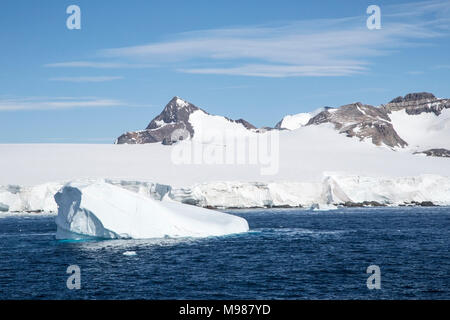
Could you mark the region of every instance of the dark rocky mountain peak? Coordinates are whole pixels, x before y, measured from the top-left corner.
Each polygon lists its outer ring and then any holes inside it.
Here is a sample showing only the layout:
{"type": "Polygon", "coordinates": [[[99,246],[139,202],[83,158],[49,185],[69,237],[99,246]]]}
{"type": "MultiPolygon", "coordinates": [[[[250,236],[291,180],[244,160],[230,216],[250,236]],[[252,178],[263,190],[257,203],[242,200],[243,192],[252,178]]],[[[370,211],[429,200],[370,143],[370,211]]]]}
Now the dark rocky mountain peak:
{"type": "Polygon", "coordinates": [[[130,132],[128,132],[120,136],[116,141],[117,144],[140,144],[162,142],[165,144],[171,144],[173,139],[177,140],[186,139],[194,135],[194,130],[189,120],[190,115],[194,112],[200,110],[207,114],[207,112],[201,109],[177,96],[174,96],[164,108],[162,112],[149,123],[145,130],[130,132]],[[175,138],[173,137],[174,133],[177,134],[175,138]]]}
{"type": "Polygon", "coordinates": [[[437,98],[431,93],[425,92],[421,92],[419,93],[410,93],[406,95],[403,97],[400,96],[390,101],[392,102],[389,103],[397,103],[414,101],[423,100],[432,100],[437,98]]]}
{"type": "Polygon", "coordinates": [[[194,131],[189,121],[189,117],[194,111],[200,110],[207,114],[207,112],[188,102],[184,100],[177,96],[176,96],[170,100],[161,113],[150,122],[146,129],[147,130],[153,130],[169,125],[168,129],[176,127],[175,129],[186,129],[189,133],[193,137],[194,131]]]}
{"type": "Polygon", "coordinates": [[[441,114],[443,109],[450,108],[450,100],[436,98],[432,93],[424,92],[418,93],[410,93],[402,97],[397,97],[387,104],[376,107],[363,104],[359,102],[342,106],[337,109],[326,110],[311,118],[307,125],[317,125],[323,123],[333,123],[335,127],[340,133],[344,133],[350,137],[356,136],[362,140],[370,138],[374,144],[379,145],[384,144],[390,147],[404,147],[408,145],[398,134],[392,124],[390,117],[392,112],[405,110],[408,115],[417,115],[423,113],[434,113],[437,117],[441,114]]]}
{"type": "Polygon", "coordinates": [[[436,98],[432,93],[422,92],[420,93],[410,93],[402,97],[397,97],[387,104],[381,106],[388,113],[395,111],[405,110],[406,113],[410,115],[415,115],[420,114],[424,112],[429,113],[433,113],[438,116],[440,115],[443,109],[450,108],[450,100],[446,99],[442,99],[436,98]]]}
{"type": "MultiPolygon", "coordinates": [[[[197,111],[200,111],[208,115],[209,113],[175,95],[164,108],[162,112],[149,123],[145,130],[130,132],[128,132],[120,136],[116,141],[117,144],[139,144],[161,142],[166,145],[169,145],[179,140],[188,139],[194,136],[195,132],[189,120],[191,114],[197,111]]],[[[243,119],[233,120],[223,117],[229,121],[242,124],[246,129],[256,129],[253,125],[243,119]]]]}
{"type": "Polygon", "coordinates": [[[234,121],[234,122],[242,124],[245,128],[250,129],[256,129],[256,127],[247,121],[241,118],[237,120],[232,120],[230,121],[234,121]]]}
{"type": "Polygon", "coordinates": [[[188,122],[189,115],[193,113],[194,111],[201,110],[206,113],[205,111],[186,101],[176,96],[170,100],[170,101],[159,115],[150,122],[146,129],[155,129],[160,127],[162,122],[167,124],[179,122],[188,122]]]}
{"type": "Polygon", "coordinates": [[[390,147],[405,147],[407,144],[397,133],[390,122],[390,119],[385,110],[358,102],[351,104],[342,106],[336,109],[326,109],[310,119],[307,125],[318,125],[324,123],[332,123],[338,132],[345,134],[349,137],[357,137],[361,140],[370,139],[376,145],[380,145],[384,144],[390,147]]]}

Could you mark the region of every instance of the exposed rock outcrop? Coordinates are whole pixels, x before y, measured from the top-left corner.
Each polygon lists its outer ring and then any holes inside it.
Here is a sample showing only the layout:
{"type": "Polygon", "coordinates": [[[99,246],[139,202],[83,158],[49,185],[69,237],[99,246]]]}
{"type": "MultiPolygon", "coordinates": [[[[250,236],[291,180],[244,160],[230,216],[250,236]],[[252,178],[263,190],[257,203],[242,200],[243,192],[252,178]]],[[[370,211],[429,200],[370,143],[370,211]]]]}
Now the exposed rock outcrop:
{"type": "Polygon", "coordinates": [[[344,133],[349,137],[357,137],[361,140],[370,139],[376,145],[386,145],[393,148],[406,146],[407,142],[402,139],[397,133],[390,122],[390,119],[385,110],[358,102],[340,107],[336,109],[327,109],[309,120],[308,125],[318,125],[324,123],[332,123],[340,133],[344,133]]]}
{"type": "MultiPolygon", "coordinates": [[[[165,145],[170,145],[177,141],[188,139],[194,136],[195,132],[189,119],[194,112],[199,111],[209,115],[206,111],[178,97],[174,97],[165,107],[162,112],[149,123],[145,130],[130,132],[124,134],[117,138],[116,144],[140,144],[161,142],[165,145]]],[[[244,119],[233,120],[223,117],[229,121],[242,124],[247,129],[251,130],[257,128],[244,119]]]]}
{"type": "Polygon", "coordinates": [[[431,149],[419,152],[415,152],[414,154],[424,154],[428,156],[441,157],[449,157],[450,159],[450,150],[449,150],[441,148],[439,149],[431,149]]]}
{"type": "Polygon", "coordinates": [[[390,113],[394,111],[405,110],[407,114],[411,115],[415,115],[420,114],[424,112],[431,113],[431,112],[438,116],[440,115],[443,109],[450,108],[450,99],[442,99],[436,98],[433,94],[425,92],[420,93],[412,93],[408,94],[403,97],[397,97],[387,104],[380,107],[388,113],[390,113]]]}
{"type": "MultiPolygon", "coordinates": [[[[189,117],[193,112],[201,109],[190,103],[183,100],[178,97],[174,97],[165,107],[161,113],[151,121],[145,130],[130,132],[125,133],[118,138],[116,142],[118,144],[140,144],[160,142],[164,141],[167,144],[171,144],[172,133],[177,130],[181,132],[187,131],[191,137],[194,133],[192,126],[189,122],[189,117]]],[[[203,109],[202,111],[206,113],[203,109]]]]}

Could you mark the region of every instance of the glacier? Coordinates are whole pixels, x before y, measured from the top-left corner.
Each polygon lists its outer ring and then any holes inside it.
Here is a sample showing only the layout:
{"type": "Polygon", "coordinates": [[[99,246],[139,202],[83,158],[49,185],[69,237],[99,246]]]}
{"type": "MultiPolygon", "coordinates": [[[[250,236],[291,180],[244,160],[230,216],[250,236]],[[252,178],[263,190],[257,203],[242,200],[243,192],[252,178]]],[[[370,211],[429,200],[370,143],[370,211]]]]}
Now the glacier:
{"type": "MultiPolygon", "coordinates": [[[[291,130],[279,130],[279,145],[273,157],[268,157],[269,162],[252,160],[261,158],[250,154],[252,139],[268,134],[246,128],[242,123],[211,115],[199,110],[190,113],[188,123],[197,133],[189,139],[168,145],[157,143],[131,145],[57,144],[0,144],[0,212],[57,212],[57,205],[53,197],[67,182],[92,183],[98,179],[157,201],[171,201],[208,208],[301,207],[319,210],[333,208],[340,205],[391,205],[419,204],[426,202],[438,205],[450,205],[450,161],[444,158],[428,157],[412,152],[423,151],[423,147],[448,146],[450,109],[442,109],[439,118],[433,113],[407,114],[402,110],[393,109],[390,115],[393,126],[412,143],[406,148],[389,148],[385,145],[376,146],[370,141],[351,138],[339,133],[332,123],[304,126],[305,121],[315,113],[295,117],[299,127],[293,126],[291,130]],[[192,154],[192,161],[179,163],[173,160],[179,146],[185,146],[192,154]],[[235,139],[222,141],[214,133],[231,132],[235,139]],[[231,153],[234,161],[210,162],[211,155],[221,155],[226,161],[231,153]],[[272,174],[261,174],[268,164],[276,163],[277,171],[272,174]],[[248,146],[244,153],[242,162],[238,161],[236,146],[248,146]],[[197,150],[201,152],[197,162],[197,150]]],[[[338,109],[326,109],[330,112],[336,113],[338,109]]]]}
{"type": "Polygon", "coordinates": [[[73,182],[64,186],[56,193],[54,197],[58,207],[58,214],[56,218],[57,230],[56,239],[115,239],[124,238],[143,239],[173,237],[198,237],[219,236],[245,232],[250,229],[246,220],[233,215],[170,201],[159,201],[138,193],[127,190],[103,181],[97,181],[92,183],[73,182]]]}
{"type": "Polygon", "coordinates": [[[450,205],[450,177],[427,174],[411,177],[377,177],[335,174],[327,173],[321,182],[272,182],[268,183],[254,182],[221,182],[196,184],[188,188],[172,188],[167,196],[174,200],[206,207],[227,208],[287,207],[325,208],[332,209],[339,205],[351,206],[358,205],[377,205],[396,206],[414,204],[420,204],[428,202],[437,205],[446,206],[450,205]]]}
{"type": "MultiPolygon", "coordinates": [[[[298,182],[292,181],[259,182],[237,181],[223,181],[196,183],[188,186],[174,186],[146,181],[136,181],[117,179],[82,179],[71,181],[75,185],[87,185],[101,182],[133,193],[162,205],[169,203],[182,203],[207,208],[254,208],[277,207],[300,207],[318,209],[330,209],[340,205],[352,206],[357,204],[364,205],[378,205],[395,206],[415,204],[430,202],[435,205],[450,206],[450,178],[445,176],[429,174],[415,176],[393,177],[363,176],[329,172],[325,172],[321,181],[298,182]]],[[[53,196],[69,182],[62,183],[47,183],[30,187],[10,186],[0,186],[0,211],[19,212],[51,212],[55,213],[59,210],[53,196]]]]}

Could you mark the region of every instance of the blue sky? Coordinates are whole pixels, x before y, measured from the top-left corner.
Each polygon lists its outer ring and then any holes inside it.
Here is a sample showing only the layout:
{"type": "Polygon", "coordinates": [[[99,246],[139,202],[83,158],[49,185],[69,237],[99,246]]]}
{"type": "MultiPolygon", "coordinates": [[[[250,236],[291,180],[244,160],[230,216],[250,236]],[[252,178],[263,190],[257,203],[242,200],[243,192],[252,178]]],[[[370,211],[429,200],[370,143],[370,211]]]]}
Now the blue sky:
{"type": "Polygon", "coordinates": [[[374,105],[388,102],[396,96],[418,91],[427,91],[441,97],[450,97],[449,75],[450,69],[450,1],[263,1],[136,1],[3,0],[0,7],[0,120],[0,143],[111,143],[124,131],[143,129],[173,96],[177,95],[212,113],[235,118],[244,118],[257,126],[274,126],[284,115],[314,110],[323,106],[338,106],[357,101],[374,105]],[[373,3],[381,8],[381,30],[368,30],[366,26],[366,8],[373,3]],[[74,4],[81,8],[81,30],[69,30],[66,26],[66,7],[74,4]]]}

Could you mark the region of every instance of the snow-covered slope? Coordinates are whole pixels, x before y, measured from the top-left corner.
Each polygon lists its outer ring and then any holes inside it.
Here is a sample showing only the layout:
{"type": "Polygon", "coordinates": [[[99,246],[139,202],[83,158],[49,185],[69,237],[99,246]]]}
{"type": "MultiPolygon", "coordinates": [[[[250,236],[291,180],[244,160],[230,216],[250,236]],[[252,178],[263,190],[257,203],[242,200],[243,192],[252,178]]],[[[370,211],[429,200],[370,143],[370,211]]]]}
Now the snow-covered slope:
{"type": "Polygon", "coordinates": [[[331,109],[329,108],[320,108],[312,112],[300,113],[292,115],[288,115],[284,117],[281,121],[278,122],[275,126],[276,129],[283,129],[294,130],[306,125],[310,120],[312,118],[321,112],[327,110],[331,109]]]}
{"type": "Polygon", "coordinates": [[[391,102],[381,107],[382,109],[386,110],[395,130],[407,142],[411,151],[423,151],[431,149],[450,149],[450,100],[437,98],[432,93],[416,93],[393,99],[391,102]]]}
{"type": "Polygon", "coordinates": [[[411,115],[407,114],[406,110],[394,111],[390,114],[390,116],[393,126],[400,136],[408,142],[410,148],[415,151],[421,151],[436,148],[441,148],[450,149],[450,109],[444,109],[440,115],[425,112],[411,115]]]}
{"type": "Polygon", "coordinates": [[[107,238],[130,238],[139,239],[173,237],[197,237],[218,236],[249,231],[248,224],[245,219],[228,214],[169,201],[158,201],[102,181],[86,184],[78,183],[73,183],[66,185],[54,196],[58,206],[58,215],[56,219],[57,228],[56,239],[107,238]]]}
{"type": "Polygon", "coordinates": [[[446,176],[450,175],[450,161],[445,158],[439,158],[419,156],[375,146],[371,142],[362,143],[357,139],[351,139],[337,133],[329,123],[318,126],[306,126],[293,131],[277,131],[279,135],[279,145],[266,157],[259,158],[257,162],[251,163],[248,158],[242,163],[235,161],[231,163],[205,163],[206,155],[221,150],[233,155],[237,150],[232,148],[225,148],[221,145],[204,145],[191,140],[167,146],[161,144],[119,145],[35,144],[8,144],[0,145],[0,185],[12,185],[29,186],[50,182],[63,182],[81,178],[115,178],[125,180],[150,181],[173,186],[188,186],[197,183],[217,181],[255,181],[259,182],[286,181],[300,182],[321,181],[324,172],[340,172],[348,174],[364,176],[416,176],[422,174],[436,174],[446,176]],[[172,153],[184,144],[195,153],[200,153],[199,162],[174,163],[172,153]],[[261,170],[270,166],[277,169],[274,174],[263,175],[261,170]]]}
{"type": "Polygon", "coordinates": [[[192,113],[189,118],[189,121],[195,133],[192,138],[195,142],[204,143],[222,143],[228,138],[244,137],[257,134],[253,129],[249,129],[239,122],[232,121],[222,116],[210,115],[201,110],[197,110],[192,113]]]}

